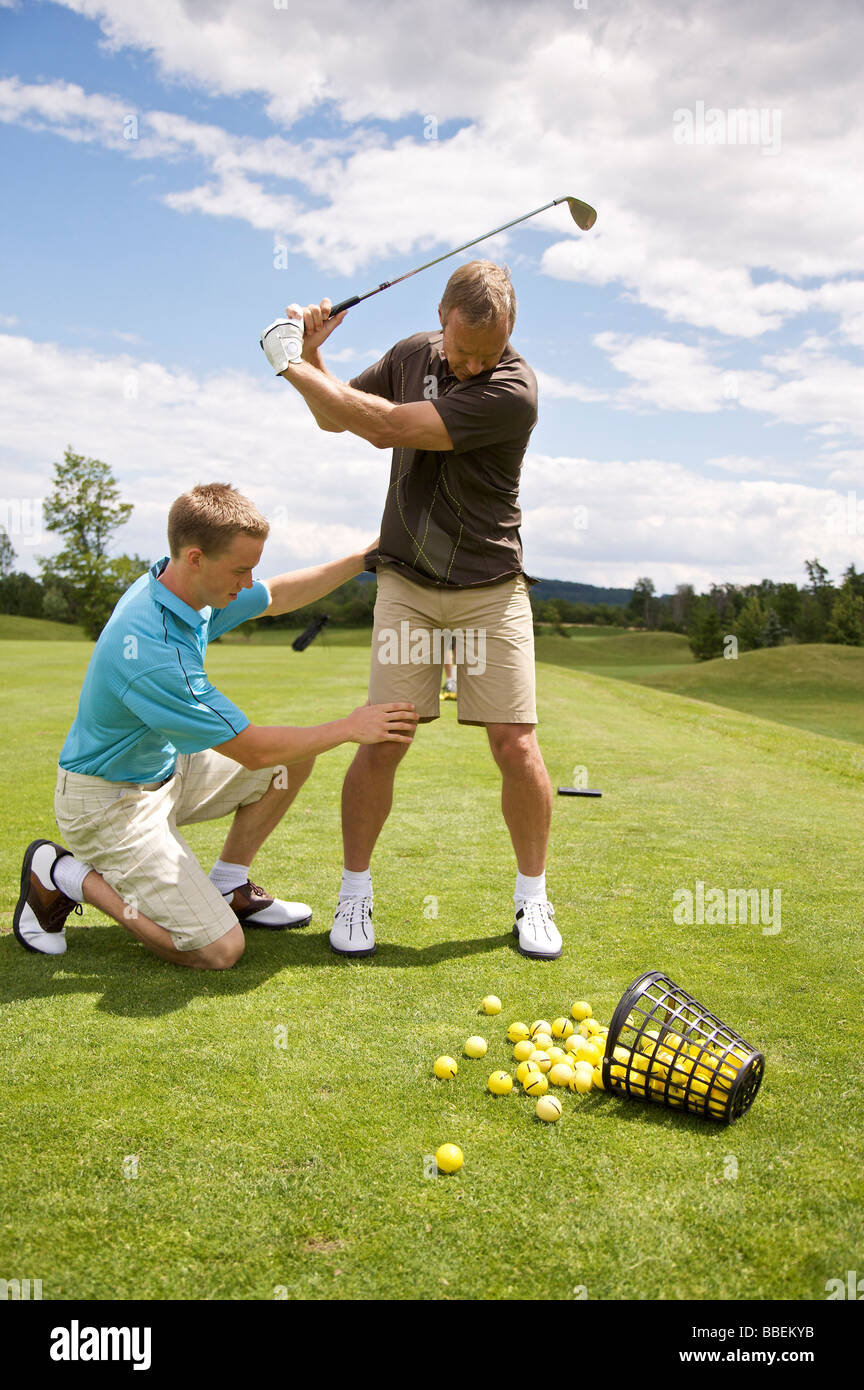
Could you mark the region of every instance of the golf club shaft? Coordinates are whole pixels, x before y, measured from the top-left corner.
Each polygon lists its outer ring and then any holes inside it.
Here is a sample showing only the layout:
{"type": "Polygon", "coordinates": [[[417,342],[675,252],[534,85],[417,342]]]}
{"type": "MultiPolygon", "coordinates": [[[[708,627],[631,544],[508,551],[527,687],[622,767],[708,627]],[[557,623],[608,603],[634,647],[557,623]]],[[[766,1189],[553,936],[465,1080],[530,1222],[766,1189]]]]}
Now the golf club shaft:
{"type": "Polygon", "coordinates": [[[567,196],[553,200],[526,214],[481,235],[388,282],[384,282],[366,292],[342,301],[331,308],[329,319],[369,298],[464,250],[561,203],[568,201],[567,196]]]}

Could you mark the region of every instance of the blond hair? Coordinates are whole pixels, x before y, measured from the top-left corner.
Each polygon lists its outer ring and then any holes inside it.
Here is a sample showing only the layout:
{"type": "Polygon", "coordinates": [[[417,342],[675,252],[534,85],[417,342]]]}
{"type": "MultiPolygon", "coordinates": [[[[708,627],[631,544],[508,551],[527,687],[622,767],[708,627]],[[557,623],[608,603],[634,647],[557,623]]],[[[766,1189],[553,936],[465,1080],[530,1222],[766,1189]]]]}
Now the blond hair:
{"type": "Polygon", "coordinates": [[[168,538],[171,557],[175,559],[189,546],[197,546],[209,557],[217,556],[227,548],[235,535],[241,534],[265,541],[269,533],[269,524],[252,503],[229,484],[214,483],[206,485],[198,485],[175,500],[170,509],[168,520],[168,538]]]}
{"type": "Polygon", "coordinates": [[[440,303],[442,324],[446,324],[449,312],[457,307],[472,326],[481,327],[490,326],[506,319],[509,333],[513,331],[516,317],[516,299],[508,268],[486,260],[475,260],[460,266],[449,278],[440,303]]]}

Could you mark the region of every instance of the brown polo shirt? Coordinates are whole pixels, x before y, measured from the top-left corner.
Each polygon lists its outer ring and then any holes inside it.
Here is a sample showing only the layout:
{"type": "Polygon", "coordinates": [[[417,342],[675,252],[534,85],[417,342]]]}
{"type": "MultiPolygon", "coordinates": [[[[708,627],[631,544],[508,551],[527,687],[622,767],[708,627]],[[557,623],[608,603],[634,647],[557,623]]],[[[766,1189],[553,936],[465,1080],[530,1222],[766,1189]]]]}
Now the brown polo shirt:
{"type": "Polygon", "coordinates": [[[439,413],[455,446],[451,452],[395,448],[378,550],[367,558],[366,568],[374,571],[376,564],[393,565],[409,578],[428,585],[462,588],[494,583],[523,572],[518,493],[522,462],[537,415],[537,385],[532,369],[509,345],[497,367],[461,383],[452,374],[441,350],[443,334],[419,333],[398,343],[379,361],[349,382],[355,388],[399,404],[430,400],[439,413]]]}

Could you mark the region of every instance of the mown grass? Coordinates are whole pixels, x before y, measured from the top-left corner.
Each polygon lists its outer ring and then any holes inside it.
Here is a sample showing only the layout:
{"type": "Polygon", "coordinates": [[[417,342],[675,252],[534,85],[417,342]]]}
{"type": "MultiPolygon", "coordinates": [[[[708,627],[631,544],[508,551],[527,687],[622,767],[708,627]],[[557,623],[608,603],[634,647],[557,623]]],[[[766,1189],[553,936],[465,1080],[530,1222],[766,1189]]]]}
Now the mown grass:
{"type": "MultiPolygon", "coordinates": [[[[498,782],[481,730],[457,727],[452,703],[419,736],[398,778],[396,802],[374,861],[379,954],[367,964],[334,959],[325,939],[341,866],[338,795],[350,748],[328,754],[255,865],[259,882],[314,905],[314,923],[292,935],[251,935],[243,961],[230,973],[201,975],[160,964],[92,910],[59,961],[25,955],[8,933],[24,845],[51,832],[54,761],[73,712],[89,649],[75,644],[4,645],[9,740],[3,750],[0,976],[4,1036],[0,1274],[43,1279],[44,1298],[269,1299],[283,1286],[292,1298],[570,1298],[577,1284],[599,1299],[823,1299],[826,1281],[856,1267],[862,1245],[860,1037],[860,827],[864,803],[864,755],[860,747],[595,674],[540,664],[541,741],[554,785],[570,782],[574,765],[585,765],[601,801],[556,800],[548,882],[567,947],[560,961],[539,965],[517,955],[510,936],[513,859],[498,809],[498,782]],[[766,1053],[766,1080],[750,1114],[730,1129],[602,1094],[566,1099],[558,1126],[540,1126],[526,1097],[493,1098],[484,1088],[488,1073],[511,1059],[502,1037],[512,1018],[552,1017],[585,996],[606,1021],[632,977],[661,967],[766,1053]],[[783,929],[675,924],[672,894],[701,880],[709,886],[781,888],[783,929]],[[479,1030],[491,1041],[483,1062],[462,1061],[455,1082],[435,1082],[430,1062],[479,1030]],[[451,1179],[427,1177],[429,1155],[447,1139],[463,1147],[466,1167],[451,1179]],[[478,1001],[492,991],[505,1002],[498,1019],[478,1018],[478,1001]]],[[[209,655],[211,676],[259,722],[318,722],[364,700],[368,650],[348,644],[295,652],[219,644],[209,655]]],[[[191,827],[189,837],[207,865],[220,846],[226,823],[191,827]]]]}

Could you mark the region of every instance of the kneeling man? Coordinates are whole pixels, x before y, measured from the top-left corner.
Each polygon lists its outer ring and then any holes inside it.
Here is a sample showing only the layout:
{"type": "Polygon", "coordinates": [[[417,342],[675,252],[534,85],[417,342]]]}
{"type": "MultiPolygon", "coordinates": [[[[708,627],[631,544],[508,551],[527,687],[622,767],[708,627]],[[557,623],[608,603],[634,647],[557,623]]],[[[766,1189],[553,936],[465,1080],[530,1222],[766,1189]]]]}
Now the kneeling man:
{"type": "Polygon", "coordinates": [[[210,683],[203,666],[208,643],[253,617],[290,612],[322,597],[363,570],[365,553],[265,581],[252,580],[270,527],[252,503],[227,484],[201,485],[174,501],[168,518],[169,553],[123,595],[95,646],[83,684],[77,715],[60,755],[55,800],[55,819],[70,849],[45,838],[33,841],[25,852],[13,927],[18,942],[31,951],[57,956],[66,950],[65,921],[85,901],[104,911],[163,960],[192,968],[223,969],[235,964],[244,950],[243,926],[276,929],[303,925],[312,918],[309,906],[276,900],[250,880],[249,870],[256,852],[275,828],[310,773],[316,755],[344,743],[411,742],[417,721],[411,703],[365,704],[345,718],[313,727],[257,726],[210,683]],[[219,860],[206,875],[177,826],[235,815],[219,860]]]}

